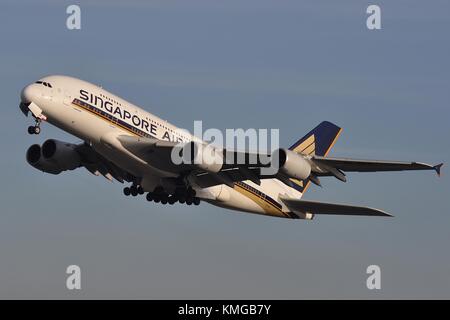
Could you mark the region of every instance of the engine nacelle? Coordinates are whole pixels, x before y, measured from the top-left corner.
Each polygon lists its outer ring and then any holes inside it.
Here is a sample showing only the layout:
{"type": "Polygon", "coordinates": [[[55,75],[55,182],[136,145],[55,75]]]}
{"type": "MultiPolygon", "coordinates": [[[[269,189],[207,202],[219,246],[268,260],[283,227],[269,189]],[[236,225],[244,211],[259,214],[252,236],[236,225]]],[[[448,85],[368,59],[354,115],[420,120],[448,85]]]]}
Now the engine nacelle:
{"type": "Polygon", "coordinates": [[[219,172],[222,169],[224,162],[223,152],[222,149],[218,149],[210,145],[192,142],[185,145],[183,152],[183,160],[185,164],[193,165],[198,168],[208,172],[215,173],[219,172]]]}
{"type": "Polygon", "coordinates": [[[27,151],[26,154],[26,159],[29,164],[35,168],[44,172],[48,173],[55,174],[55,175],[60,173],[63,171],[54,163],[50,162],[43,158],[42,153],[41,146],[37,144],[33,144],[35,145],[30,146],[27,151]]]}
{"type": "Polygon", "coordinates": [[[293,151],[285,149],[279,149],[274,152],[272,157],[278,165],[278,172],[283,174],[290,178],[294,178],[300,180],[306,179],[310,176],[311,172],[311,167],[310,163],[306,160],[299,154],[293,151]]]}
{"type": "Polygon", "coordinates": [[[51,139],[44,142],[42,146],[35,144],[29,147],[26,154],[26,159],[29,164],[35,168],[44,172],[53,174],[57,174],[67,170],[72,170],[80,166],[81,162],[79,154],[75,150],[75,145],[51,139]]]}
{"type": "Polygon", "coordinates": [[[69,143],[64,142],[53,139],[49,139],[44,142],[42,146],[42,155],[45,160],[55,163],[62,171],[69,170],[73,170],[81,165],[81,160],[79,154],[75,150],[76,145],[69,143]]]}

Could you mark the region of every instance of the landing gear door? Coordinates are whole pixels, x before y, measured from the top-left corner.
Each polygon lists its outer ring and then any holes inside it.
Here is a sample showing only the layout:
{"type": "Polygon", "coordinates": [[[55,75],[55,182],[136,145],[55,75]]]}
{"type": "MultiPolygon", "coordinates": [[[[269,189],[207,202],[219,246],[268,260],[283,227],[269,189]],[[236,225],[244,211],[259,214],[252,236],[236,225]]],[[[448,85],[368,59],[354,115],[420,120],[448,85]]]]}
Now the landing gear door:
{"type": "Polygon", "coordinates": [[[31,112],[35,118],[41,118],[42,116],[42,109],[34,103],[32,101],[28,107],[28,108],[31,112]]]}

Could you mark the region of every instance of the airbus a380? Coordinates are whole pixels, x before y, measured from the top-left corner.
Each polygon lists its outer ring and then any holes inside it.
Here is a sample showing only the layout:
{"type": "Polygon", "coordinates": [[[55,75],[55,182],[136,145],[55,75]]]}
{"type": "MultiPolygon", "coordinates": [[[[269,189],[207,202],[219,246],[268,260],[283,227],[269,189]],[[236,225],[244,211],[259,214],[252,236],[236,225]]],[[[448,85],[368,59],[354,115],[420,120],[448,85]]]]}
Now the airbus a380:
{"type": "Polygon", "coordinates": [[[312,220],[315,215],[327,214],[334,215],[391,216],[384,211],[366,207],[301,200],[303,195],[311,183],[321,185],[320,177],[333,177],[346,182],[346,172],[363,172],[421,170],[435,170],[439,176],[442,164],[434,166],[417,162],[362,160],[326,157],[341,132],[341,128],[327,121],[321,123],[289,148],[281,148],[270,154],[256,154],[256,158],[277,159],[276,172],[269,175],[263,172],[269,163],[261,161],[229,162],[224,160],[231,154],[231,158],[237,159],[239,154],[248,160],[254,154],[214,147],[167,122],[96,85],[73,77],[53,75],[45,77],[22,88],[20,108],[25,115],[31,114],[35,120],[35,125],[28,128],[29,134],[40,134],[42,122],[47,122],[81,139],[82,143],[74,144],[53,139],[46,140],[42,145],[34,144],[27,150],[26,159],[30,165],[46,173],[55,174],[83,167],[95,175],[102,175],[108,179],[131,184],[123,189],[124,194],[134,196],[146,194],[146,200],[164,204],[184,203],[198,205],[202,199],[214,205],[235,210],[277,217],[312,220]],[[201,158],[207,154],[215,161],[203,163],[199,162],[175,163],[172,159],[173,150],[181,145],[188,146],[195,156],[201,158]]]}

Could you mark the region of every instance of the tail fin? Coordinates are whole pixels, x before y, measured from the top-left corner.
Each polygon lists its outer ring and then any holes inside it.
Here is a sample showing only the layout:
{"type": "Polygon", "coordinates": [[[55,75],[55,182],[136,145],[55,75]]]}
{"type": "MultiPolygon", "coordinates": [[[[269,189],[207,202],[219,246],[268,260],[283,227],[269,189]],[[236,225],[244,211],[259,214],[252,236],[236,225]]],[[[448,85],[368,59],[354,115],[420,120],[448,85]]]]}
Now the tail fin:
{"type": "Polygon", "coordinates": [[[289,149],[301,154],[311,155],[326,156],[336,141],[340,134],[342,130],[341,128],[328,121],[325,121],[321,123],[293,145],[289,149]]]}
{"type": "MultiPolygon", "coordinates": [[[[307,155],[327,156],[327,155],[337,140],[342,130],[341,128],[330,122],[324,121],[299,140],[293,145],[289,149],[293,151],[307,155]]],[[[306,191],[310,183],[310,180],[302,180],[291,179],[292,185],[290,186],[302,193],[306,191]]]]}

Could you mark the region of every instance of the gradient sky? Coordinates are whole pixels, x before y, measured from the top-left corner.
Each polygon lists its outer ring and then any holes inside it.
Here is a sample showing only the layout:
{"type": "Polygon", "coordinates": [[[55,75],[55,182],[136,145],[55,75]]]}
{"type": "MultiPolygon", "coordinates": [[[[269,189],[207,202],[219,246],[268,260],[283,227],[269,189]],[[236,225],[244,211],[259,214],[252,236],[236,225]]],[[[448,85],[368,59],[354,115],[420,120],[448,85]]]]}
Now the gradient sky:
{"type": "Polygon", "coordinates": [[[236,298],[275,299],[338,298],[450,298],[450,218],[448,165],[440,179],[430,172],[349,174],[346,185],[332,178],[323,179],[323,189],[311,186],[304,199],[367,205],[385,210],[396,218],[335,217],[322,216],[311,222],[287,220],[233,212],[204,204],[199,207],[158,205],[122,195],[122,185],[92,175],[83,169],[54,176],[37,171],[24,161],[28,146],[52,137],[75,143],[80,140],[44,123],[40,136],[28,136],[26,129],[33,119],[24,117],[18,109],[20,89],[46,74],[65,74],[96,83],[178,126],[192,129],[193,120],[203,120],[205,128],[280,128],[281,144],[288,146],[321,121],[329,120],[345,128],[330,156],[450,163],[449,137],[450,65],[450,3],[446,1],[258,1],[79,1],[82,11],[82,30],[69,32],[65,26],[67,1],[6,1],[0,3],[0,85],[3,99],[0,125],[2,182],[0,192],[0,298],[236,298]],[[365,11],[370,2],[382,6],[382,31],[368,31],[365,25],[365,11]],[[66,267],[72,263],[82,267],[82,291],[74,292],[65,289],[66,267]],[[366,266],[373,264],[381,266],[381,291],[366,290],[366,266]]]}

